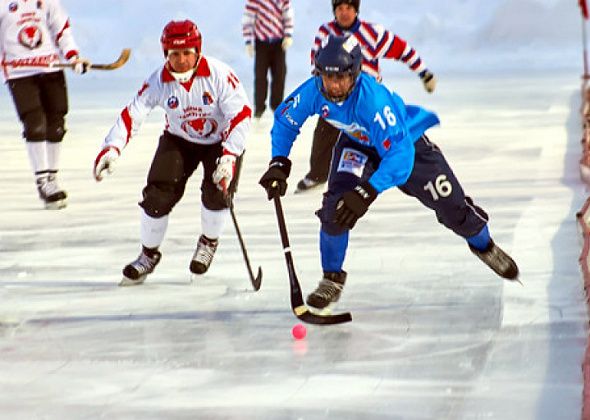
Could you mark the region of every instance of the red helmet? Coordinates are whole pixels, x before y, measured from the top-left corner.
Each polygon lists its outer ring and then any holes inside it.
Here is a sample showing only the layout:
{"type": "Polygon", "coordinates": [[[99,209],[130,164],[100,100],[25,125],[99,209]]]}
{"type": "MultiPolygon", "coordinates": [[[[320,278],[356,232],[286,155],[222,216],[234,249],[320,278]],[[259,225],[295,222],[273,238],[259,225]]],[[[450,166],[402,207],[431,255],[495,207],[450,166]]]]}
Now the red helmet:
{"type": "Polygon", "coordinates": [[[171,21],[165,26],[160,40],[164,51],[165,56],[167,56],[167,51],[173,49],[195,48],[197,53],[200,54],[201,50],[202,39],[201,34],[196,25],[196,24],[189,20],[182,21],[171,21]]]}

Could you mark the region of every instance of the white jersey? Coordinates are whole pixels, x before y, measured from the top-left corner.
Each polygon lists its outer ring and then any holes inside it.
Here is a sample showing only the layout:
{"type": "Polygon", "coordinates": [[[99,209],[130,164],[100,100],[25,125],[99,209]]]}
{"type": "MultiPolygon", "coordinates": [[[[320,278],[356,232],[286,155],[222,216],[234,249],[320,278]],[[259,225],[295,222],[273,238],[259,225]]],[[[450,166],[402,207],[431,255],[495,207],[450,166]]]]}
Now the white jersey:
{"type": "Polygon", "coordinates": [[[201,56],[192,78],[187,82],[180,82],[175,79],[166,66],[154,72],[143,85],[132,101],[123,110],[105,139],[103,147],[112,146],[121,151],[137,131],[151,110],[158,106],[166,111],[166,123],[165,130],[192,143],[208,145],[222,142],[225,149],[237,156],[243,152],[247,133],[250,124],[251,108],[244,88],[230,67],[220,61],[210,57],[201,56]]]}
{"type": "Polygon", "coordinates": [[[41,65],[60,60],[60,56],[68,59],[78,54],[78,48],[73,38],[70,27],[69,18],[58,0],[0,0],[0,51],[2,59],[3,76],[5,80],[25,77],[40,73],[54,72],[58,69],[47,67],[16,67],[7,65],[7,63],[35,65],[41,65]]]}

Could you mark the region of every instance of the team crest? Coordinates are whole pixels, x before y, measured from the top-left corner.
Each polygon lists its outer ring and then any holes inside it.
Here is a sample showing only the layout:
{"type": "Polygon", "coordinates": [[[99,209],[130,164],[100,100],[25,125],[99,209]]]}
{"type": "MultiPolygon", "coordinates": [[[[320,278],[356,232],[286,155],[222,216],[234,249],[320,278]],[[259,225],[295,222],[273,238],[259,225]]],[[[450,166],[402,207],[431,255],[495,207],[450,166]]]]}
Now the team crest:
{"type": "Polygon", "coordinates": [[[32,50],[38,48],[42,43],[42,33],[39,27],[35,25],[29,25],[22,28],[18,34],[18,39],[21,45],[32,50]]]}
{"type": "Polygon", "coordinates": [[[326,104],[322,106],[321,112],[322,118],[326,119],[329,115],[329,106],[326,104]]]}
{"type": "Polygon", "coordinates": [[[202,100],[204,105],[210,105],[213,103],[213,99],[212,95],[208,92],[204,92],[202,96],[202,100]]]}
{"type": "Polygon", "coordinates": [[[208,118],[198,118],[182,122],[182,127],[183,131],[187,133],[191,138],[208,138],[217,131],[218,125],[216,120],[208,118]]]}
{"type": "Polygon", "coordinates": [[[178,107],[179,103],[179,99],[175,96],[172,96],[168,98],[167,102],[167,106],[171,109],[175,109],[178,107]]]}
{"type": "Polygon", "coordinates": [[[18,4],[17,2],[13,2],[9,4],[8,7],[9,12],[15,13],[18,9],[18,4]]]}

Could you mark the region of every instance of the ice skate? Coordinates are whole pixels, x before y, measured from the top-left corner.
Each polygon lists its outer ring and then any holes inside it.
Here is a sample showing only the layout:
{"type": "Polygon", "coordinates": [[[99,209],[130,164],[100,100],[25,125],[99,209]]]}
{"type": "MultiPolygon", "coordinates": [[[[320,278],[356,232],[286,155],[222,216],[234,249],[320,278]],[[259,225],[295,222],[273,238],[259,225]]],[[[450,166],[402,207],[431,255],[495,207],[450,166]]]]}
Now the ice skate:
{"type": "Polygon", "coordinates": [[[39,196],[44,202],[46,209],[55,210],[65,208],[67,204],[66,200],[67,196],[66,192],[61,189],[57,183],[56,174],[50,174],[49,175],[40,177],[36,180],[39,196]]]}
{"type": "Polygon", "coordinates": [[[306,176],[298,182],[296,192],[295,190],[295,194],[305,192],[312,189],[319,187],[325,183],[326,182],[322,182],[309,178],[306,176]]]}
{"type": "Polygon", "coordinates": [[[193,255],[190,265],[190,271],[195,274],[204,274],[209,268],[211,264],[218,245],[218,239],[212,240],[208,238],[201,234],[198,241],[197,247],[193,255]]]}
{"type": "Polygon", "coordinates": [[[152,257],[148,256],[143,250],[136,260],[125,266],[123,270],[123,278],[119,284],[119,286],[133,286],[142,284],[145,280],[148,274],[152,273],[160,261],[161,257],[161,253],[156,250],[152,257]]]}
{"type": "Polygon", "coordinates": [[[487,248],[483,252],[469,245],[471,251],[495,272],[500,276],[506,279],[514,281],[518,281],[519,270],[515,262],[511,257],[495,244],[493,240],[490,240],[487,248]]]}
{"type": "Polygon", "coordinates": [[[339,273],[333,273],[324,272],[323,277],[315,291],[314,291],[308,295],[306,302],[310,307],[320,310],[322,314],[325,313],[329,313],[332,304],[337,302],[340,298],[346,279],[347,273],[343,271],[339,273]]]}

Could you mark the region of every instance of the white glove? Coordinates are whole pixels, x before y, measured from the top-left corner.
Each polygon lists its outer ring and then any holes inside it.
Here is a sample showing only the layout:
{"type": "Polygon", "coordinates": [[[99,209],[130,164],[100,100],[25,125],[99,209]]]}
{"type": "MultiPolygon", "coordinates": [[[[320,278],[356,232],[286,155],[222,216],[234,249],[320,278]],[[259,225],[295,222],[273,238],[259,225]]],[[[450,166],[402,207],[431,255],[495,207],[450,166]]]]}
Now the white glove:
{"type": "Polygon", "coordinates": [[[73,70],[76,74],[82,74],[86,73],[88,69],[91,65],[91,61],[87,60],[76,55],[69,59],[69,63],[74,65],[73,70]]]}
{"type": "Polygon", "coordinates": [[[245,48],[247,55],[251,58],[253,58],[255,54],[255,52],[253,44],[246,44],[245,48]]]}
{"type": "Polygon", "coordinates": [[[224,191],[228,188],[235,174],[235,170],[236,156],[232,154],[223,154],[218,160],[217,167],[212,176],[212,181],[216,184],[218,189],[224,191]]]}
{"type": "Polygon", "coordinates": [[[119,149],[113,146],[107,146],[100,151],[95,160],[93,173],[96,181],[99,182],[103,179],[103,173],[106,169],[107,174],[111,174],[114,170],[114,165],[115,161],[119,158],[120,154],[119,149]]]}
{"type": "Polygon", "coordinates": [[[434,91],[436,84],[436,78],[435,78],[433,73],[432,73],[428,70],[424,70],[420,75],[420,77],[424,85],[425,90],[429,93],[431,93],[434,91]]]}
{"type": "Polygon", "coordinates": [[[282,43],[281,45],[283,50],[285,51],[292,45],[293,41],[292,37],[288,36],[287,36],[283,38],[282,43]]]}

